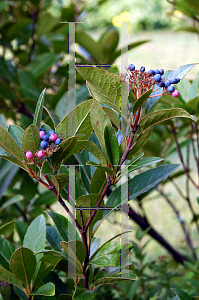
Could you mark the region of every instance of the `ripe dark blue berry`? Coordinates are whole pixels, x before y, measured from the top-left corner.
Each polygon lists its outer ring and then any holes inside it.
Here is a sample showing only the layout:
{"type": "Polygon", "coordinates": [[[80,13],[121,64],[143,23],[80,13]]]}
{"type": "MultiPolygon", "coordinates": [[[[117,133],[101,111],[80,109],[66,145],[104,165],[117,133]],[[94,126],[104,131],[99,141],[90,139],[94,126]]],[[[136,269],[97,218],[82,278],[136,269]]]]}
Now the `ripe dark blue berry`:
{"type": "Polygon", "coordinates": [[[48,135],[43,135],[42,138],[43,141],[48,141],[49,139],[48,135]]]}
{"type": "Polygon", "coordinates": [[[41,148],[45,149],[46,147],[47,149],[48,143],[47,141],[46,141],[42,141],[40,144],[41,148]]]}
{"type": "Polygon", "coordinates": [[[44,131],[44,129],[42,128],[40,128],[40,131],[44,131]]]}
{"type": "Polygon", "coordinates": [[[49,136],[52,136],[50,135],[56,132],[54,130],[50,130],[49,132],[49,136]]]}
{"type": "Polygon", "coordinates": [[[180,78],[176,77],[178,78],[174,78],[176,79],[176,83],[180,82],[180,78]]]}
{"type": "Polygon", "coordinates": [[[161,80],[158,84],[159,87],[165,87],[165,83],[162,81],[161,80]]]}
{"type": "Polygon", "coordinates": [[[155,71],[151,69],[146,73],[149,73],[151,75],[155,75],[155,71]]]}
{"type": "Polygon", "coordinates": [[[145,67],[143,65],[140,69],[140,72],[144,72],[145,71],[145,67]]]}
{"type": "Polygon", "coordinates": [[[130,64],[128,68],[131,72],[132,71],[135,69],[135,65],[134,64],[130,64]]]}
{"type": "Polygon", "coordinates": [[[172,78],[174,79],[170,79],[171,84],[176,84],[177,83],[176,78],[172,78]]]}
{"type": "Polygon", "coordinates": [[[164,74],[164,70],[163,69],[159,69],[160,75],[163,75],[164,74]]]}
{"type": "Polygon", "coordinates": [[[171,82],[170,81],[166,81],[165,84],[165,86],[166,88],[171,85],[171,82]]]}
{"type": "Polygon", "coordinates": [[[175,90],[175,87],[172,85],[170,85],[167,89],[168,92],[171,93],[175,90]]]}
{"type": "Polygon", "coordinates": [[[161,75],[160,74],[156,74],[154,77],[154,79],[156,82],[160,82],[161,80],[161,75]]]}
{"type": "Polygon", "coordinates": [[[56,145],[59,145],[61,143],[61,139],[59,138],[57,138],[55,142],[56,145]]]}
{"type": "Polygon", "coordinates": [[[160,74],[160,73],[159,69],[156,69],[155,72],[155,74],[160,74]]]}

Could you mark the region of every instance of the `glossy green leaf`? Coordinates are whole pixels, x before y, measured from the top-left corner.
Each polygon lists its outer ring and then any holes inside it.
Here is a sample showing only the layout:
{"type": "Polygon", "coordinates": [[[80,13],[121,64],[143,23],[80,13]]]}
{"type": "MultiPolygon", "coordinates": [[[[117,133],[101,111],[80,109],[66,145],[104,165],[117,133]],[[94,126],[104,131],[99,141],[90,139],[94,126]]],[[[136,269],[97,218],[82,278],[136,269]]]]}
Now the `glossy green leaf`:
{"type": "Polygon", "coordinates": [[[52,120],[54,124],[54,127],[57,127],[60,122],[58,118],[49,110],[44,106],[44,108],[47,112],[52,120]]]}
{"type": "Polygon", "coordinates": [[[60,54],[58,54],[47,52],[48,53],[44,53],[39,56],[30,63],[27,66],[27,67],[32,73],[35,78],[37,78],[45,72],[60,58],[60,54]]]}
{"type": "Polygon", "coordinates": [[[179,300],[192,300],[192,297],[190,295],[183,291],[175,288],[170,289],[175,292],[174,293],[177,295],[177,296],[179,300]]]}
{"type": "Polygon", "coordinates": [[[38,128],[34,125],[31,124],[28,128],[24,131],[21,144],[21,149],[26,151],[30,150],[32,153],[37,151],[39,149],[40,141],[39,132],[38,128]]]}
{"type": "Polygon", "coordinates": [[[121,277],[117,275],[117,278],[116,276],[112,277],[107,277],[96,280],[94,284],[94,290],[97,286],[107,284],[111,284],[120,282],[130,280],[136,280],[139,278],[135,275],[137,274],[127,274],[126,278],[122,273],[122,277],[121,277]]]}
{"type": "Polygon", "coordinates": [[[46,236],[47,240],[53,249],[57,251],[61,251],[61,247],[60,245],[61,239],[59,234],[58,233],[58,232],[55,227],[50,226],[46,226],[46,236]]]}
{"type": "Polygon", "coordinates": [[[28,226],[27,224],[21,221],[17,220],[16,225],[17,232],[19,236],[21,243],[23,244],[24,237],[27,230],[28,226]]]}
{"type": "Polygon", "coordinates": [[[116,75],[100,69],[95,67],[89,67],[76,67],[77,70],[80,74],[87,82],[89,88],[93,96],[97,101],[105,104],[109,106],[118,112],[120,112],[120,99],[121,93],[120,89],[121,83],[121,79],[119,75],[116,75]]]}
{"type": "Polygon", "coordinates": [[[0,148],[0,158],[2,158],[8,161],[9,164],[10,162],[16,165],[17,166],[12,166],[14,167],[13,170],[14,172],[14,169],[16,170],[15,174],[17,172],[18,168],[16,167],[19,167],[25,170],[26,172],[27,170],[27,169],[26,165],[17,159],[13,157],[7,152],[4,149],[0,148]]]}
{"type": "Polygon", "coordinates": [[[113,209],[109,211],[105,211],[104,216],[102,221],[116,208],[121,205],[125,203],[129,200],[135,199],[136,197],[152,188],[162,180],[166,178],[180,166],[175,164],[169,164],[171,165],[166,165],[155,168],[154,169],[148,170],[138,175],[134,176],[134,178],[129,180],[129,190],[125,191],[124,195],[123,193],[122,202],[121,199],[121,186],[117,187],[112,193],[109,197],[106,203],[106,207],[113,207],[113,209]],[[128,192],[129,194],[129,199],[128,196],[128,192]]]}
{"type": "Polygon", "coordinates": [[[1,281],[5,281],[18,287],[22,290],[23,290],[23,286],[20,280],[17,279],[14,274],[1,267],[0,268],[0,279],[1,281]]]}
{"type": "Polygon", "coordinates": [[[33,286],[37,287],[37,284],[44,278],[52,271],[53,271],[55,266],[53,264],[42,261],[39,267],[39,269],[37,273],[36,279],[34,281],[33,286]]]}
{"type": "Polygon", "coordinates": [[[116,171],[118,166],[120,157],[118,141],[115,135],[115,133],[112,127],[113,126],[106,126],[104,130],[104,137],[106,150],[109,160],[115,171],[116,171]]]}
{"type": "Polygon", "coordinates": [[[50,296],[54,296],[55,294],[55,285],[53,283],[49,282],[50,283],[45,284],[38,289],[35,293],[29,294],[32,295],[39,295],[50,296]]]}
{"type": "Polygon", "coordinates": [[[8,132],[9,132],[20,147],[21,147],[21,142],[24,131],[22,128],[16,125],[10,124],[8,128],[8,132]]]}
{"type": "Polygon", "coordinates": [[[44,175],[54,175],[54,173],[51,168],[48,160],[46,160],[42,165],[40,173],[40,177],[42,177],[44,175]]]}
{"type": "Polygon", "coordinates": [[[10,133],[1,126],[0,127],[0,133],[1,137],[0,142],[0,147],[4,149],[7,152],[13,157],[20,161],[24,160],[23,159],[23,158],[20,146],[17,143],[12,137],[10,133]]]}
{"type": "Polygon", "coordinates": [[[51,157],[51,165],[54,171],[57,165],[63,160],[67,158],[69,153],[72,151],[75,146],[77,142],[77,138],[76,137],[73,137],[65,139],[59,144],[59,148],[51,157]]]}
{"type": "Polygon", "coordinates": [[[110,168],[102,166],[91,161],[89,161],[85,164],[89,165],[94,166],[101,169],[102,170],[107,173],[111,176],[112,179],[113,175],[113,170],[110,169],[110,168]]]}
{"type": "Polygon", "coordinates": [[[15,250],[15,249],[11,242],[8,241],[4,239],[0,236],[0,263],[2,267],[9,271],[10,271],[9,263],[11,256],[15,250]]]}
{"type": "Polygon", "coordinates": [[[23,200],[24,200],[24,199],[23,195],[16,195],[10,198],[10,199],[3,203],[3,204],[0,208],[0,210],[2,210],[12,205],[13,204],[20,202],[23,200]]]}
{"type": "Polygon", "coordinates": [[[121,131],[124,136],[126,136],[126,132],[123,122],[122,123],[119,117],[114,111],[113,109],[106,107],[102,107],[102,108],[109,118],[118,129],[121,130],[121,131]]]}
{"type": "Polygon", "coordinates": [[[83,271],[83,267],[82,265],[86,255],[86,250],[82,242],[80,241],[74,240],[76,241],[64,242],[66,241],[61,242],[61,245],[64,250],[70,257],[73,261],[75,261],[77,267],[79,271],[83,271]]]}
{"type": "Polygon", "coordinates": [[[94,300],[96,295],[97,294],[93,291],[88,290],[84,288],[82,288],[75,286],[75,291],[73,295],[73,298],[71,299],[76,300],[94,300]]]}
{"type": "Polygon", "coordinates": [[[134,142],[131,148],[133,149],[131,151],[130,149],[129,155],[128,153],[127,159],[130,159],[134,153],[135,154],[138,151],[142,149],[142,148],[147,142],[151,135],[153,131],[153,128],[148,128],[150,129],[145,131],[141,134],[140,134],[136,141],[134,142]]]}
{"type": "Polygon", "coordinates": [[[48,212],[47,210],[47,214],[51,217],[54,222],[55,226],[57,230],[60,235],[60,236],[64,241],[68,241],[68,223],[69,221],[63,216],[59,214],[52,212],[48,212]]]}
{"type": "Polygon", "coordinates": [[[44,96],[46,88],[44,88],[44,89],[41,93],[37,102],[36,109],[35,108],[35,113],[33,121],[33,125],[38,126],[36,127],[40,128],[42,118],[42,114],[44,102],[44,96]]]}
{"type": "MultiPolygon", "coordinates": [[[[23,243],[23,247],[26,247],[30,249],[35,253],[39,251],[44,249],[45,245],[46,234],[46,230],[45,219],[43,215],[40,215],[32,221],[27,230],[25,235],[23,243]]],[[[38,260],[40,256],[37,256],[37,258],[38,260]]]]}
{"type": "Polygon", "coordinates": [[[95,133],[98,139],[102,149],[105,154],[106,154],[106,150],[104,136],[104,132],[105,128],[107,125],[111,126],[111,123],[108,117],[104,111],[103,110],[101,104],[95,101],[94,101],[92,105],[91,106],[90,113],[91,123],[95,133]]]}
{"type": "Polygon", "coordinates": [[[26,285],[25,286],[29,287],[30,284],[35,272],[36,268],[36,258],[33,252],[29,249],[24,247],[20,247],[13,253],[11,258],[10,261],[10,268],[18,280],[19,280],[26,285]]]}
{"type": "Polygon", "coordinates": [[[149,97],[153,90],[151,89],[149,90],[140,96],[135,103],[133,107],[133,116],[137,111],[147,99],[149,97]]]}
{"type": "MultiPolygon", "coordinates": [[[[56,133],[60,136],[65,136],[67,137],[70,131],[71,136],[75,136],[79,137],[80,140],[86,140],[90,135],[90,126],[91,128],[89,113],[90,107],[93,101],[93,99],[91,99],[78,105],[76,108],[71,110],[59,124],[56,128],[56,133]],[[74,126],[74,119],[76,119],[76,126],[74,126]]],[[[91,130],[92,132],[92,127],[91,130]]]]}
{"type": "Polygon", "coordinates": [[[34,207],[37,206],[41,207],[43,205],[48,206],[56,202],[57,200],[56,196],[51,192],[53,191],[45,191],[36,198],[33,204],[34,207]]]}
{"type": "MultiPolygon", "coordinates": [[[[96,194],[84,195],[82,196],[76,200],[76,220],[77,220],[80,225],[81,223],[80,212],[79,208],[77,211],[77,208],[83,207],[83,208],[87,207],[90,208],[94,208],[96,205],[99,199],[99,194],[95,193],[96,194]]],[[[102,218],[103,214],[103,210],[97,210],[97,211],[89,227],[89,235],[90,237],[92,233],[92,229],[95,223],[96,222],[102,218]]],[[[93,210],[89,209],[85,210],[84,208],[82,211],[83,220],[84,224],[85,225],[87,221],[93,210]]],[[[104,201],[102,201],[100,205],[100,207],[103,207],[104,205],[104,201]]]]}
{"type": "Polygon", "coordinates": [[[97,168],[94,173],[91,180],[91,186],[90,184],[91,193],[98,193],[100,196],[102,192],[106,185],[107,181],[106,175],[103,169],[99,168],[97,168]]]}
{"type": "Polygon", "coordinates": [[[189,64],[181,66],[175,70],[171,71],[169,71],[165,72],[164,77],[168,79],[169,80],[174,78],[177,77],[181,79],[197,64],[195,63],[193,64],[189,64]]]}
{"type": "Polygon", "coordinates": [[[86,149],[94,155],[99,161],[102,165],[102,166],[106,166],[107,164],[106,158],[105,157],[103,153],[93,142],[89,141],[79,141],[78,139],[78,144],[82,147],[86,149]]]}

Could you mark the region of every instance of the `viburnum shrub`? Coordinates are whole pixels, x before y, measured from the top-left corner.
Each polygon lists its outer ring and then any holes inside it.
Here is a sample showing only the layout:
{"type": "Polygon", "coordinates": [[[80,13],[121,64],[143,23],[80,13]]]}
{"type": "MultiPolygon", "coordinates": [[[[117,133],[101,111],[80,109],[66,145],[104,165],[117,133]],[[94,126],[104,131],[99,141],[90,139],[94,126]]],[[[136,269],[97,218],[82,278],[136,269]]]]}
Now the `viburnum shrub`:
{"type": "Polygon", "coordinates": [[[25,130],[15,125],[9,126],[8,131],[0,125],[0,156],[27,171],[29,175],[46,189],[54,194],[64,210],[62,215],[56,213],[49,210],[35,219],[29,226],[23,237],[23,242],[21,246],[17,247],[5,239],[1,238],[0,275],[1,280],[13,285],[13,292],[25,299],[32,299],[41,296],[55,296],[55,285],[51,282],[46,283],[45,279],[51,271],[61,276],[60,281],[63,285],[67,280],[63,279],[65,274],[70,277],[69,262],[75,267],[76,273],[71,277],[69,294],[64,294],[57,287],[55,299],[94,299],[99,286],[127,280],[136,280],[137,276],[133,272],[133,266],[127,255],[133,246],[130,242],[121,245],[112,241],[117,235],[99,247],[99,240],[94,237],[96,231],[104,220],[116,209],[152,188],[178,168],[178,164],[160,165],[138,174],[128,180],[128,189],[123,194],[120,180],[136,170],[163,161],[160,157],[143,157],[141,150],[152,134],[153,126],[163,122],[168,122],[173,118],[187,118],[195,122],[196,118],[181,108],[175,108],[152,111],[162,95],[178,96],[175,86],[195,64],[182,66],[174,71],[168,71],[164,73],[163,69],[145,71],[144,65],[137,71],[132,63],[128,68],[126,74],[116,75],[96,67],[75,67],[80,75],[85,79],[92,98],[80,104],[68,113],[60,123],[55,115],[46,108],[53,125],[53,129],[46,124],[42,123],[42,112],[44,104],[44,89],[37,103],[33,123],[25,130]],[[81,178],[77,178],[76,199],[76,215],[73,214],[68,205],[70,190],[70,179],[67,161],[73,155],[82,167],[81,178]],[[77,226],[76,241],[69,240],[68,229],[68,220],[77,226]],[[51,217],[55,226],[46,226],[47,216],[51,217]],[[104,195],[108,195],[108,200],[104,203],[104,195]],[[89,161],[89,151],[93,161],[89,161]],[[88,166],[92,172],[88,172],[88,166]]]}

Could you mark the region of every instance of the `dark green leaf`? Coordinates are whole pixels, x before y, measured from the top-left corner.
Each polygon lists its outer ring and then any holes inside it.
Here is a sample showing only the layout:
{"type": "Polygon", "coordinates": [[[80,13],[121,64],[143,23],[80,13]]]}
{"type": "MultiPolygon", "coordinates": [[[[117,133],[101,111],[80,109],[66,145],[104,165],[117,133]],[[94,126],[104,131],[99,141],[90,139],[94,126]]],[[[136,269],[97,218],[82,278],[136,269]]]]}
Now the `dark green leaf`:
{"type": "Polygon", "coordinates": [[[104,137],[106,150],[109,160],[115,171],[116,172],[119,162],[120,157],[118,141],[116,137],[113,129],[112,126],[106,126],[104,130],[104,137]]]}
{"type": "Polygon", "coordinates": [[[26,232],[28,228],[27,224],[21,221],[17,220],[16,224],[16,228],[20,239],[21,243],[23,243],[24,237],[26,232]]]}
{"type": "Polygon", "coordinates": [[[48,212],[47,210],[47,213],[53,220],[57,230],[59,232],[60,236],[64,241],[68,241],[68,220],[63,216],[59,214],[52,212],[48,212]]]}
{"type": "Polygon", "coordinates": [[[50,296],[54,296],[55,294],[55,285],[53,283],[49,282],[50,283],[45,284],[38,289],[35,293],[29,294],[32,295],[39,295],[50,296]]]}
{"type": "Polygon", "coordinates": [[[1,267],[0,268],[0,279],[1,281],[5,281],[18,287],[22,290],[23,290],[23,286],[20,280],[17,279],[14,274],[1,267]]]}
{"type": "Polygon", "coordinates": [[[190,295],[183,291],[175,288],[170,289],[174,291],[174,292],[177,296],[179,300],[192,300],[192,297],[190,295]]]}
{"type": "Polygon", "coordinates": [[[44,89],[41,93],[38,100],[35,111],[35,113],[33,121],[33,125],[38,126],[36,127],[40,128],[42,118],[42,114],[44,103],[44,96],[46,88],[44,88],[44,89]]]}
{"type": "Polygon", "coordinates": [[[50,226],[46,226],[46,236],[47,240],[51,246],[55,251],[59,251],[61,250],[61,246],[60,245],[61,239],[55,227],[50,226]]]}
{"type": "Polygon", "coordinates": [[[58,118],[49,110],[44,106],[44,108],[47,112],[52,120],[54,124],[54,127],[57,127],[60,122],[58,118]]]}
{"type": "Polygon", "coordinates": [[[8,130],[8,131],[12,136],[19,146],[21,147],[21,142],[24,131],[22,128],[16,125],[10,124],[8,130]]]}
{"type": "Polygon", "coordinates": [[[137,111],[147,99],[149,97],[153,90],[151,89],[149,90],[140,96],[135,103],[133,107],[133,116],[137,111]]]}
{"type": "Polygon", "coordinates": [[[107,180],[106,175],[104,170],[100,168],[97,168],[94,173],[91,180],[91,184],[90,189],[91,189],[91,193],[98,193],[100,196],[102,192],[105,187],[105,186],[107,182],[107,180]]]}
{"type": "Polygon", "coordinates": [[[21,161],[23,160],[22,151],[21,153],[21,148],[19,146],[9,133],[1,126],[0,127],[0,133],[1,137],[0,142],[0,147],[1,147],[12,156],[18,160],[21,161]]]}
{"type": "Polygon", "coordinates": [[[15,250],[15,249],[11,242],[8,241],[4,239],[0,236],[0,262],[1,266],[9,271],[10,271],[9,264],[9,263],[11,256],[15,250]]]}

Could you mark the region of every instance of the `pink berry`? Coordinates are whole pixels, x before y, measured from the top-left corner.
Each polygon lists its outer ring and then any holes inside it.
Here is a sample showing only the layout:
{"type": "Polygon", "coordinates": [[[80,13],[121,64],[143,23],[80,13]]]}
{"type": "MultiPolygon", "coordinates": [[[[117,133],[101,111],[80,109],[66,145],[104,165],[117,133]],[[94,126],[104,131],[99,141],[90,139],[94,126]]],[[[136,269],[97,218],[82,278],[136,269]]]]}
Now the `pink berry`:
{"type": "Polygon", "coordinates": [[[38,151],[37,155],[40,159],[41,158],[45,156],[45,152],[43,150],[39,150],[41,151],[38,151]]]}
{"type": "Polygon", "coordinates": [[[54,132],[50,137],[51,142],[52,141],[56,141],[57,137],[57,136],[54,132]]]}
{"type": "Polygon", "coordinates": [[[176,90],[172,92],[172,96],[174,97],[178,97],[179,96],[179,92],[180,91],[176,90]]]}
{"type": "Polygon", "coordinates": [[[33,153],[30,151],[29,150],[26,154],[26,158],[28,159],[32,159],[33,157],[33,153]]]}
{"type": "Polygon", "coordinates": [[[39,132],[40,138],[41,139],[44,134],[45,136],[45,132],[43,131],[41,131],[39,132]]]}

